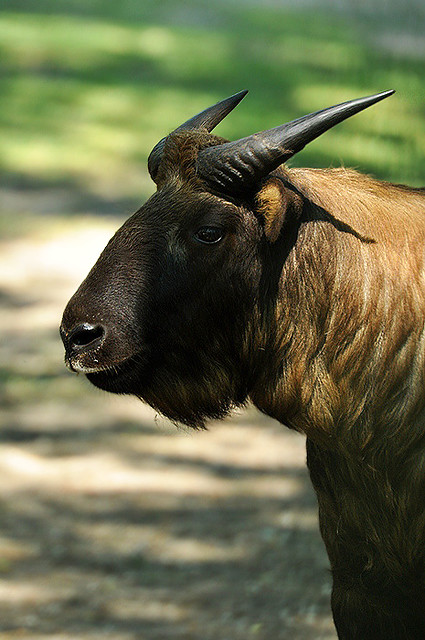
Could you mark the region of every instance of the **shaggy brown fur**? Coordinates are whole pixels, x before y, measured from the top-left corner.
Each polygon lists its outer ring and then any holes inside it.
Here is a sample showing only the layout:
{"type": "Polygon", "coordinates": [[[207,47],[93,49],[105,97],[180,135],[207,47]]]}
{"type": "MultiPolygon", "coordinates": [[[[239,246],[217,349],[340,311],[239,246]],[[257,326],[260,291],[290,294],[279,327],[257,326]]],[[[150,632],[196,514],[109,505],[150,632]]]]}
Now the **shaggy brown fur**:
{"type": "Polygon", "coordinates": [[[307,198],[297,241],[284,264],[274,311],[275,334],[268,348],[268,368],[250,395],[258,408],[308,435],[308,464],[319,501],[321,529],[328,551],[334,576],[333,609],[339,637],[353,639],[417,639],[425,637],[425,400],[424,388],[425,300],[425,200],[423,191],[380,183],[351,171],[292,170],[284,177],[307,198]]]}
{"type": "Polygon", "coordinates": [[[155,178],[159,191],[119,230],[65,310],[62,331],[70,367],[84,372],[95,385],[112,392],[136,394],[173,420],[200,427],[209,417],[221,417],[250,398],[260,410],[307,435],[308,465],[318,497],[321,528],[334,575],[332,605],[339,637],[345,640],[422,640],[425,636],[425,414],[424,374],[425,308],[425,192],[379,182],[347,170],[278,170],[240,200],[219,193],[196,176],[197,151],[222,140],[202,132],[170,134],[155,178]],[[198,242],[198,231],[207,228],[218,229],[222,237],[213,244],[198,242]]]}

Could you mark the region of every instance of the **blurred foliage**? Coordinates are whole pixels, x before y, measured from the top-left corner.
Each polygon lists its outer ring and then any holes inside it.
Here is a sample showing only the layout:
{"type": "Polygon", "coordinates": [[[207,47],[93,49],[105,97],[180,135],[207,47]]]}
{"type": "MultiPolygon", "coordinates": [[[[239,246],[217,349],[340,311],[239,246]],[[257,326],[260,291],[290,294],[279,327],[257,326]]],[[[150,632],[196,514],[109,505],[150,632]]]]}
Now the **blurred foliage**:
{"type": "Polygon", "coordinates": [[[425,119],[422,82],[424,74],[423,10],[419,4],[410,11],[394,2],[384,2],[385,12],[372,12],[363,2],[324,4],[313,10],[294,3],[188,0],[122,0],[118,3],[84,0],[3,0],[0,11],[0,166],[3,185],[23,190],[64,186],[81,194],[79,210],[103,210],[96,200],[139,202],[153,190],[146,169],[146,157],[157,140],[192,114],[228,95],[247,87],[251,92],[237,110],[220,126],[219,133],[230,138],[241,137],[334,103],[391,88],[397,89],[397,95],[325,135],[293,160],[293,164],[308,166],[352,165],[383,178],[418,185],[425,182],[425,119]]]}

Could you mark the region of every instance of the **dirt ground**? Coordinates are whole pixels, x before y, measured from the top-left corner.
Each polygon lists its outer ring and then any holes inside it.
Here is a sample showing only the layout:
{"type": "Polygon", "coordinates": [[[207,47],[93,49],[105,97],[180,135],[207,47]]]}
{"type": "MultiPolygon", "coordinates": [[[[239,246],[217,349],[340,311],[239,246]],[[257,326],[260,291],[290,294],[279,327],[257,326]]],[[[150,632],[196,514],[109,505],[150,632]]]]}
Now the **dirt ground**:
{"type": "Polygon", "coordinates": [[[250,408],[221,423],[211,424],[209,431],[191,433],[175,428],[135,399],[110,396],[92,388],[82,376],[73,376],[65,370],[57,329],[64,304],[118,223],[76,218],[66,222],[50,222],[0,244],[1,407],[0,412],[0,638],[42,640],[173,640],[331,640],[336,638],[330,614],[330,579],[328,563],[318,529],[316,501],[306,472],[304,439],[250,408]]]}

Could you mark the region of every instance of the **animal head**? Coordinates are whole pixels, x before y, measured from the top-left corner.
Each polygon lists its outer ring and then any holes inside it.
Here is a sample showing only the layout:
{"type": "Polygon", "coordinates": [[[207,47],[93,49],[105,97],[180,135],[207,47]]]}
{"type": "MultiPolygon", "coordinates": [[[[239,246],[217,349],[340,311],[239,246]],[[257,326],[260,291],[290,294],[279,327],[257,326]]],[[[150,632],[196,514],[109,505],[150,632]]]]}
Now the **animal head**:
{"type": "Polygon", "coordinates": [[[303,209],[303,197],[286,179],[280,165],[329,128],[393,93],[387,92],[348,102],[305,116],[290,123],[231,142],[213,135],[211,131],[247,94],[242,92],[216,104],[190,119],[158,143],[150,154],[148,168],[158,190],[115,234],[65,309],[61,327],[67,364],[72,371],[84,373],[93,384],[110,392],[135,394],[173,420],[200,427],[206,419],[222,417],[234,406],[242,404],[249,394],[259,367],[264,363],[265,335],[270,328],[272,299],[282,264],[294,239],[303,209]]]}

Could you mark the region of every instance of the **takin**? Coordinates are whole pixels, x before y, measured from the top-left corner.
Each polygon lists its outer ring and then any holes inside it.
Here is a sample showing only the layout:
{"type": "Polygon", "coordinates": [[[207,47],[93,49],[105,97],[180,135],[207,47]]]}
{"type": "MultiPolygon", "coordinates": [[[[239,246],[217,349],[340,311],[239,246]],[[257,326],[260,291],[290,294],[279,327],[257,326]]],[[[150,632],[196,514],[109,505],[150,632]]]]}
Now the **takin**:
{"type": "Polygon", "coordinates": [[[115,234],[67,306],[60,326],[69,369],[84,373],[92,384],[109,392],[134,394],[173,421],[200,428],[209,419],[222,418],[249,400],[261,411],[307,436],[307,463],[318,500],[321,533],[328,552],[333,577],[332,608],[338,635],[342,640],[424,640],[425,631],[425,190],[378,181],[348,169],[288,169],[282,164],[331,127],[393,93],[389,91],[324,109],[283,125],[231,142],[210,132],[244,98],[245,91],[220,102],[193,117],[160,141],[149,155],[148,168],[158,190],[115,234]]]}

